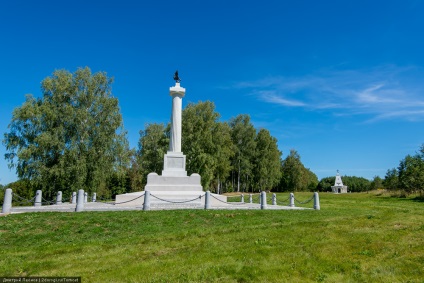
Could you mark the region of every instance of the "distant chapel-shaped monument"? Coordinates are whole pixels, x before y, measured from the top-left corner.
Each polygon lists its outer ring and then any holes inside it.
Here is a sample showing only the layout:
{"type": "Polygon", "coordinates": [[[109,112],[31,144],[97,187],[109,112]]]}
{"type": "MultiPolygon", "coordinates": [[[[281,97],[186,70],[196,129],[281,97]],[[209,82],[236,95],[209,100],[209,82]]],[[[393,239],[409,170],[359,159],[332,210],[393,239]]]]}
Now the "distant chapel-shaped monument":
{"type": "Polygon", "coordinates": [[[335,177],[335,182],[334,186],[331,186],[333,194],[334,193],[347,193],[347,189],[348,187],[343,185],[343,183],[340,175],[339,174],[339,170],[337,170],[336,179],[335,177]]]}

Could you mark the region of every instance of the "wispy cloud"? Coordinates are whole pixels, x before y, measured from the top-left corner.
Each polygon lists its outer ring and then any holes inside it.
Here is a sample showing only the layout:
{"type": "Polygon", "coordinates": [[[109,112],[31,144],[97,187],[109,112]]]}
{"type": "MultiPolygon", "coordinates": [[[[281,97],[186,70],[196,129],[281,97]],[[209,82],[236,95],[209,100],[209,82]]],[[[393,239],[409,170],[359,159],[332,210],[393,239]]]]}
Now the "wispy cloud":
{"type": "Polygon", "coordinates": [[[420,78],[424,77],[424,70],[412,67],[383,66],[368,70],[330,70],[318,72],[314,74],[301,77],[287,77],[279,76],[269,77],[254,81],[237,83],[233,87],[247,90],[261,101],[285,107],[300,107],[310,110],[323,110],[334,111],[334,115],[340,115],[340,111],[349,115],[355,115],[366,114],[371,117],[366,121],[371,122],[390,119],[402,119],[415,121],[424,119],[424,81],[420,78]]]}

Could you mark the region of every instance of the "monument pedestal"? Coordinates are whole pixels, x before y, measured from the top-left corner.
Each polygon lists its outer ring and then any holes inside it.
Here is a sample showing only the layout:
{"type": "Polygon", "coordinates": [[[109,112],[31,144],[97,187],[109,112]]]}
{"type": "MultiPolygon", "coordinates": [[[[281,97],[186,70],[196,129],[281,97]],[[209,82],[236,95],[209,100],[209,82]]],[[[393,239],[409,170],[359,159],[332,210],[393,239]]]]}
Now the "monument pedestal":
{"type": "Polygon", "coordinates": [[[186,160],[186,156],[181,152],[172,152],[168,151],[164,156],[164,169],[162,172],[162,176],[179,177],[186,177],[187,173],[185,169],[186,160]]]}

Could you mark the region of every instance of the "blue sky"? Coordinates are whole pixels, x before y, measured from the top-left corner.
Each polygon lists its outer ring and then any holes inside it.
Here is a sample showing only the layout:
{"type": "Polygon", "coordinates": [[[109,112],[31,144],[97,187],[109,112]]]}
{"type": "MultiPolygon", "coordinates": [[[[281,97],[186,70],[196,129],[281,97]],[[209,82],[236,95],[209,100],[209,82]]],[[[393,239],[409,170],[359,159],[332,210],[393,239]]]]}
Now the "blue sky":
{"type": "MultiPolygon", "coordinates": [[[[284,159],[292,148],[299,152],[302,162],[320,178],[335,175],[337,169],[344,175],[362,176],[370,179],[376,175],[383,177],[388,169],[398,166],[399,161],[408,154],[414,154],[424,142],[424,16],[424,1],[359,0],[355,1],[229,1],[17,1],[0,2],[0,133],[6,132],[14,108],[23,104],[27,92],[40,97],[40,82],[57,69],[66,69],[73,72],[79,67],[89,66],[93,72],[102,71],[115,78],[113,93],[118,98],[131,147],[136,147],[141,129],[148,123],[169,121],[171,106],[168,88],[174,84],[172,77],[177,68],[182,80],[181,84],[187,91],[183,103],[211,100],[224,121],[239,114],[249,114],[256,128],[268,128],[277,139],[284,159]]],[[[17,179],[15,173],[7,168],[5,160],[0,158],[0,183],[6,184],[17,179]]],[[[5,148],[1,144],[0,155],[4,156],[5,148]]]]}

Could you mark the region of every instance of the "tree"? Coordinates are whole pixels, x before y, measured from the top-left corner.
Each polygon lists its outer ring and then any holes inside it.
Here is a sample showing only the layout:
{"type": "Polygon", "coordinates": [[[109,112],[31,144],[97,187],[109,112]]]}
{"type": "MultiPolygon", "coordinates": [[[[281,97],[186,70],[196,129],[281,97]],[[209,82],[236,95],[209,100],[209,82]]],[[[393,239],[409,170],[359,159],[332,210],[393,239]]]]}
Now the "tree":
{"type": "Polygon", "coordinates": [[[141,168],[138,170],[143,172],[143,179],[146,180],[146,177],[149,173],[154,172],[161,174],[162,168],[163,170],[164,157],[169,147],[169,127],[165,128],[164,124],[158,124],[154,123],[145,125],[145,130],[140,130],[139,148],[137,154],[137,158],[138,166],[141,168]]]}
{"type": "Polygon", "coordinates": [[[278,189],[280,191],[294,191],[311,190],[315,190],[318,184],[318,179],[316,175],[307,168],[306,169],[300,160],[301,158],[297,151],[291,148],[289,155],[283,160],[281,168],[282,174],[280,185],[278,189]]]}
{"type": "Polygon", "coordinates": [[[3,142],[6,147],[5,157],[8,161],[11,168],[15,168],[19,178],[31,181],[35,188],[40,188],[44,190],[46,196],[52,196],[53,192],[60,190],[65,192],[77,189],[83,189],[89,192],[96,191],[97,187],[106,181],[112,173],[127,165],[128,159],[128,144],[117,99],[112,96],[111,89],[112,79],[102,72],[92,74],[90,68],[79,69],[73,74],[65,70],[55,71],[52,77],[48,77],[42,81],[42,97],[38,98],[28,95],[23,105],[15,109],[9,126],[10,132],[5,134],[3,142]]]}
{"type": "Polygon", "coordinates": [[[371,187],[371,181],[367,179],[362,177],[350,176],[344,176],[342,177],[343,183],[344,185],[348,186],[348,190],[352,192],[362,192],[369,191],[371,187]]]}
{"type": "Polygon", "coordinates": [[[391,191],[394,191],[398,189],[398,173],[396,168],[394,168],[387,170],[384,181],[383,182],[384,188],[391,191]]]}
{"type": "Polygon", "coordinates": [[[332,190],[331,186],[334,186],[335,182],[335,177],[326,177],[321,179],[317,186],[317,190],[321,192],[331,192],[332,190]]]}
{"type": "Polygon", "coordinates": [[[265,129],[261,129],[258,133],[255,139],[256,145],[256,155],[254,171],[254,175],[256,183],[258,184],[261,191],[270,190],[280,182],[281,176],[280,165],[281,167],[281,157],[282,153],[279,151],[276,138],[272,137],[269,132],[269,131],[265,129]]]}
{"type": "Polygon", "coordinates": [[[401,189],[407,193],[422,192],[424,189],[424,161],[421,157],[419,153],[414,156],[408,155],[402,160],[400,162],[398,169],[398,174],[399,181],[398,185],[400,190],[401,189]]]}
{"type": "Polygon", "coordinates": [[[382,189],[383,187],[383,180],[378,176],[374,176],[373,180],[371,182],[370,186],[370,190],[375,190],[382,189]]]}
{"type": "Polygon", "coordinates": [[[220,115],[215,110],[215,105],[209,101],[204,102],[199,102],[196,104],[191,103],[182,111],[182,149],[187,157],[187,163],[186,167],[188,174],[197,173],[201,175],[202,179],[202,186],[206,189],[210,188],[215,179],[217,182],[217,187],[219,186],[221,178],[225,178],[228,174],[230,167],[229,159],[232,155],[232,145],[230,137],[230,133],[228,125],[218,122],[220,115]]]}
{"type": "Polygon", "coordinates": [[[231,163],[231,159],[234,155],[233,146],[231,138],[231,130],[228,124],[223,122],[218,122],[214,130],[214,142],[216,157],[216,166],[214,176],[216,180],[216,192],[221,194],[222,181],[226,179],[229,176],[232,169],[231,163]]]}
{"type": "Polygon", "coordinates": [[[234,147],[234,156],[232,159],[233,175],[233,186],[237,187],[237,192],[240,192],[240,185],[245,184],[241,187],[243,191],[247,191],[250,186],[253,179],[253,171],[255,159],[256,145],[255,136],[256,138],[256,130],[250,121],[250,115],[241,114],[230,120],[229,124],[231,128],[231,136],[234,147]],[[234,183],[235,181],[234,176],[237,176],[236,186],[234,183]]]}

